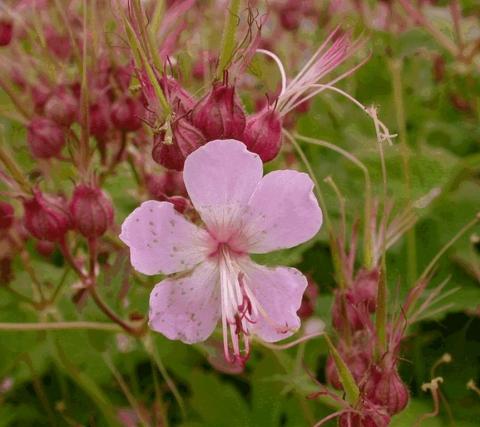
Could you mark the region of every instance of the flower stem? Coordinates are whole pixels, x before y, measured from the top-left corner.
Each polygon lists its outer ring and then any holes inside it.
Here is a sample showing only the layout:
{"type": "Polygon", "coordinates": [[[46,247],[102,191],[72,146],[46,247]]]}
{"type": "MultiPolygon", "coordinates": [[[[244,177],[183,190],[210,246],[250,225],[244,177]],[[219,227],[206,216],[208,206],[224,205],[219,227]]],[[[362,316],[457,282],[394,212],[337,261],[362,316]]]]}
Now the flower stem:
{"type": "Polygon", "coordinates": [[[29,194],[31,193],[31,189],[30,185],[26,179],[25,174],[18,165],[14,159],[7,150],[5,142],[4,130],[2,126],[0,126],[0,164],[2,164],[14,180],[18,185],[25,193],[29,194]]]}
{"type": "Polygon", "coordinates": [[[22,323],[0,322],[0,331],[9,331],[13,332],[20,331],[33,331],[56,330],[98,330],[114,332],[121,332],[121,328],[117,325],[111,323],[84,321],[67,321],[63,322],[50,322],[22,323]]]}

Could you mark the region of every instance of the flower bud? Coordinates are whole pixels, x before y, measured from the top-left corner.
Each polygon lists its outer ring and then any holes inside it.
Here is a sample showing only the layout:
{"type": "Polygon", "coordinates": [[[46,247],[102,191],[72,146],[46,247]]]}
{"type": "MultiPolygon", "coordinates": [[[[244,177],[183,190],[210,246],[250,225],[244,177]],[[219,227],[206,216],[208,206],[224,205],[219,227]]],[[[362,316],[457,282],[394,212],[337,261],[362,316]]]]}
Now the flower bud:
{"type": "Polygon", "coordinates": [[[303,320],[308,318],[314,313],[315,307],[316,302],[318,297],[318,289],[316,284],[310,279],[308,279],[308,284],[306,288],[302,298],[302,302],[300,308],[297,312],[298,316],[303,320]]]}
{"type": "Polygon", "coordinates": [[[182,174],[176,171],[168,170],[160,174],[150,174],[146,176],[146,185],[150,196],[158,200],[164,200],[165,197],[176,196],[180,195],[185,196],[187,195],[182,174]]]}
{"type": "Polygon", "coordinates": [[[352,286],[347,293],[347,299],[351,304],[356,305],[362,304],[366,306],[369,312],[372,313],[376,310],[378,283],[380,279],[380,272],[377,268],[370,271],[362,270],[358,273],[352,286]]]}
{"type": "Polygon", "coordinates": [[[102,139],[107,133],[110,128],[110,106],[109,102],[106,97],[89,106],[89,130],[90,134],[94,136],[98,139],[102,139]]]}
{"type": "Polygon", "coordinates": [[[0,47],[9,45],[12,39],[13,35],[13,21],[7,18],[3,17],[4,18],[0,18],[0,47]]]}
{"type": "Polygon", "coordinates": [[[112,105],[111,114],[111,119],[114,126],[118,129],[125,132],[138,130],[142,125],[142,107],[139,101],[129,97],[125,97],[118,100],[112,105]]]}
{"type": "Polygon", "coordinates": [[[51,93],[51,91],[49,87],[43,83],[40,83],[31,87],[31,95],[35,108],[37,112],[42,112],[45,105],[51,93]]]}
{"type": "Polygon", "coordinates": [[[182,87],[178,81],[170,77],[164,76],[160,81],[160,85],[172,108],[175,113],[180,116],[184,115],[189,112],[194,108],[195,102],[194,98],[182,87]]]}
{"type": "Polygon", "coordinates": [[[231,138],[241,140],[245,129],[246,119],[244,111],[233,87],[222,84],[220,85],[215,85],[212,89],[194,108],[192,112],[192,124],[201,131],[207,140],[224,139],[231,138]]]}
{"type": "Polygon", "coordinates": [[[339,418],[339,427],[389,427],[391,419],[390,417],[383,408],[367,403],[367,407],[363,407],[355,412],[349,412],[342,414],[339,418]]]}
{"type": "Polygon", "coordinates": [[[370,369],[367,382],[365,383],[364,390],[365,395],[374,403],[383,406],[391,416],[400,412],[407,406],[409,399],[409,394],[408,389],[404,382],[401,379],[396,369],[397,368],[388,368],[383,371],[381,367],[375,366],[370,369]]]}
{"type": "Polygon", "coordinates": [[[185,158],[194,151],[198,148],[206,143],[207,141],[201,131],[192,124],[185,118],[181,118],[174,121],[171,127],[172,129],[173,143],[177,145],[185,158]]]}
{"type": "Polygon", "coordinates": [[[346,296],[343,299],[341,294],[337,291],[332,309],[332,324],[337,331],[341,332],[349,328],[350,331],[354,331],[363,329],[364,325],[362,318],[362,307],[357,307],[351,304],[346,296]]]}
{"type": "Polygon", "coordinates": [[[298,29],[300,25],[301,21],[301,15],[298,7],[292,6],[287,4],[279,10],[279,16],[281,25],[285,30],[290,31],[294,31],[298,29]]]}
{"type": "Polygon", "coordinates": [[[14,220],[14,208],[10,204],[6,202],[0,201],[0,230],[6,230],[10,228],[13,224],[14,220]]]}
{"type": "Polygon", "coordinates": [[[77,117],[79,104],[77,100],[69,90],[65,88],[61,88],[49,98],[44,107],[45,116],[59,124],[68,127],[74,122],[77,117]]]}
{"type": "Polygon", "coordinates": [[[165,142],[165,137],[164,133],[158,133],[154,138],[154,142],[152,150],[152,157],[154,161],[168,169],[174,169],[172,170],[182,171],[184,166],[185,158],[184,154],[181,151],[177,144],[165,142]]]}
{"type": "Polygon", "coordinates": [[[267,108],[249,117],[247,121],[242,141],[243,141],[249,150],[259,155],[263,162],[269,161],[275,158],[280,150],[281,142],[281,138],[282,122],[278,114],[275,110],[267,108]]]}
{"type": "MultiPolygon", "coordinates": [[[[357,349],[348,348],[341,352],[342,358],[352,374],[352,375],[357,383],[362,382],[370,364],[369,358],[367,353],[357,349]]],[[[332,357],[329,356],[326,365],[326,377],[329,383],[335,388],[339,390],[343,389],[335,363],[332,357]]]]}
{"type": "Polygon", "coordinates": [[[69,208],[73,221],[74,228],[80,232],[85,237],[90,239],[99,237],[104,234],[113,222],[114,216],[114,212],[112,204],[110,200],[107,196],[100,188],[86,185],[79,185],[75,188],[69,208]]]}
{"type": "Polygon", "coordinates": [[[66,141],[65,131],[56,123],[49,119],[41,117],[37,117],[32,119],[28,127],[28,132],[27,139],[32,155],[39,158],[51,158],[59,155],[66,141]]]}
{"type": "Polygon", "coordinates": [[[44,240],[40,240],[36,242],[35,247],[36,251],[42,256],[46,258],[48,258],[52,255],[55,250],[56,246],[54,242],[44,240]]]}
{"type": "Polygon", "coordinates": [[[71,219],[67,210],[65,209],[63,199],[44,196],[39,190],[35,190],[33,197],[24,201],[23,204],[25,213],[24,216],[24,224],[27,230],[35,237],[40,240],[57,241],[63,238],[65,234],[71,227],[71,219]]]}
{"type": "Polygon", "coordinates": [[[62,60],[67,60],[71,56],[72,50],[72,46],[70,38],[68,35],[63,35],[58,33],[53,27],[49,26],[45,28],[45,37],[47,46],[50,51],[58,58],[62,60]]]}

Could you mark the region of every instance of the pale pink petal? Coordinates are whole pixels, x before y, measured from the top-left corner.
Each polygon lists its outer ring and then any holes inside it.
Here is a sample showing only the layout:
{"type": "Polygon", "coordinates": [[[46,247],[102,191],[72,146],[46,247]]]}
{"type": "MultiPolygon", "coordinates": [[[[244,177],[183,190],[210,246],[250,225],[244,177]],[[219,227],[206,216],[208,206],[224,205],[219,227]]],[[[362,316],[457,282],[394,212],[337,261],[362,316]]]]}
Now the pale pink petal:
{"type": "Polygon", "coordinates": [[[253,295],[252,302],[256,309],[252,316],[253,322],[250,329],[265,342],[275,342],[291,336],[300,326],[300,320],[297,314],[301,304],[303,294],[307,285],[307,280],[297,269],[284,267],[268,268],[249,262],[243,269],[245,276],[245,282],[248,289],[253,295]]]}
{"type": "Polygon", "coordinates": [[[219,240],[228,239],[228,233],[237,226],[237,220],[262,177],[263,169],[262,162],[258,155],[248,151],[243,143],[235,140],[214,140],[201,147],[188,156],[185,162],[183,176],[188,193],[193,204],[212,234],[219,240]]]}
{"type": "Polygon", "coordinates": [[[146,201],[126,218],[122,225],[120,239],[130,247],[130,256],[133,267],[139,272],[150,275],[157,274],[170,274],[191,269],[208,256],[208,233],[188,221],[174,209],[174,205],[168,202],[146,201]]]}
{"type": "Polygon", "coordinates": [[[205,261],[194,269],[191,275],[174,279],[166,279],[155,286],[150,295],[149,325],[153,330],[163,334],[170,339],[177,339],[189,344],[206,340],[211,335],[220,316],[220,291],[218,270],[215,263],[209,261],[205,261]]]}
{"type": "Polygon", "coordinates": [[[291,170],[281,170],[272,172],[263,177],[252,196],[243,218],[244,226],[241,234],[247,246],[246,250],[251,253],[265,253],[280,249],[294,247],[312,238],[320,229],[322,222],[322,212],[313,193],[313,182],[307,174],[291,170]]]}

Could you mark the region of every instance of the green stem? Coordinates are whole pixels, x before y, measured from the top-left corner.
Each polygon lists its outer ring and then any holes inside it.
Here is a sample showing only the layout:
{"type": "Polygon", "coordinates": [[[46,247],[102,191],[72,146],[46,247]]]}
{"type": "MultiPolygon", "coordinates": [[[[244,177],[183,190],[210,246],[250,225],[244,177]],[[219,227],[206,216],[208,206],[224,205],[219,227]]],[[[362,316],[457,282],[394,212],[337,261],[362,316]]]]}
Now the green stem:
{"type": "MultiPolygon", "coordinates": [[[[405,192],[408,204],[412,203],[411,197],[412,197],[411,185],[409,151],[407,136],[405,110],[403,94],[402,73],[403,63],[401,59],[391,59],[388,62],[391,75],[395,109],[400,145],[400,149],[402,160],[402,165],[404,178],[405,192]]],[[[407,282],[413,284],[417,275],[416,235],[413,225],[406,234],[407,242],[407,282]]]]}
{"type": "Polygon", "coordinates": [[[238,23],[237,21],[240,7],[240,0],[230,0],[230,4],[225,17],[223,33],[222,36],[221,49],[218,66],[216,72],[216,78],[221,79],[225,70],[227,69],[232,59],[235,48],[236,34],[238,23]]]}
{"type": "Polygon", "coordinates": [[[21,169],[13,158],[7,150],[5,142],[4,131],[3,127],[0,125],[0,164],[2,164],[11,176],[18,185],[25,193],[29,194],[31,193],[31,189],[30,185],[26,179],[25,174],[21,169]]]}

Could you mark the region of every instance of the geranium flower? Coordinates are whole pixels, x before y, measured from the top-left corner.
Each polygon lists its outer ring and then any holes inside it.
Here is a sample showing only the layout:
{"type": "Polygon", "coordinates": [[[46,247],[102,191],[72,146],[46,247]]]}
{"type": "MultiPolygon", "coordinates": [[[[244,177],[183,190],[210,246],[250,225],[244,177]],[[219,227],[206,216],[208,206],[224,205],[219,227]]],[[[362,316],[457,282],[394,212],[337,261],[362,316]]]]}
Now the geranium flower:
{"type": "Polygon", "coordinates": [[[257,264],[250,259],[249,254],[260,254],[296,246],[312,238],[318,231],[322,223],[322,213],[313,194],[313,183],[307,174],[291,170],[274,171],[263,177],[262,161],[258,155],[248,151],[243,143],[235,140],[215,140],[201,147],[187,157],[183,173],[186,188],[193,205],[203,221],[203,227],[193,224],[175,210],[173,204],[167,202],[147,201],[129,215],[123,223],[120,237],[130,248],[131,263],[137,271],[150,275],[160,274],[172,275],[156,285],[150,296],[149,326],[170,339],[177,339],[189,344],[204,341],[211,335],[220,319],[222,323],[225,357],[230,362],[242,362],[248,357],[250,335],[254,334],[266,342],[274,342],[288,337],[300,327],[300,320],[297,314],[308,281],[297,269],[285,267],[268,268],[257,264]],[[244,339],[244,349],[241,353],[240,339],[244,339]]]}

